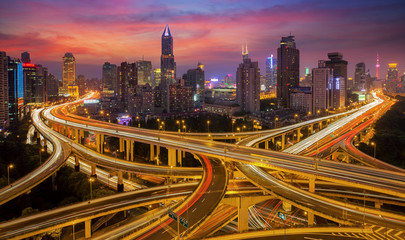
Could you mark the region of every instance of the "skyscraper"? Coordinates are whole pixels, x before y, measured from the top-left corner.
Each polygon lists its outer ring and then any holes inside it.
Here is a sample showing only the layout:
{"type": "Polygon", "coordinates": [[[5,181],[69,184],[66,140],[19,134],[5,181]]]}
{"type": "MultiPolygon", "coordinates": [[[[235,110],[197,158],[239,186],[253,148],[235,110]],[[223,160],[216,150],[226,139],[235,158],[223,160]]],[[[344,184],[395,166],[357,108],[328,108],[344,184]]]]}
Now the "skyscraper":
{"type": "Polygon", "coordinates": [[[137,65],[137,73],[138,85],[142,85],[149,84],[151,87],[152,83],[152,65],[151,61],[138,60],[136,63],[137,65]]]}
{"type": "Polygon", "coordinates": [[[21,52],[21,59],[22,63],[31,63],[30,56],[31,55],[27,52],[23,52],[22,54],[21,52]]]}
{"type": "Polygon", "coordinates": [[[286,37],[282,37],[280,42],[280,46],[277,50],[277,98],[279,107],[290,108],[290,92],[292,88],[299,87],[299,51],[296,47],[294,36],[290,36],[286,37]]]}
{"type": "Polygon", "coordinates": [[[275,87],[277,79],[277,59],[274,58],[272,53],[271,56],[266,59],[266,91],[270,91],[268,90],[271,89],[275,87]]]}
{"type": "Polygon", "coordinates": [[[120,89],[119,97],[122,104],[123,110],[129,110],[133,108],[130,106],[132,101],[131,99],[134,95],[135,91],[135,88],[138,82],[137,81],[137,68],[136,63],[134,63],[122,62],[118,70],[120,89]]]}
{"type": "Polygon", "coordinates": [[[397,65],[399,64],[395,63],[389,63],[388,66],[389,67],[387,71],[387,75],[386,78],[388,82],[391,82],[395,80],[398,80],[398,70],[397,65]]]}
{"type": "Polygon", "coordinates": [[[159,68],[155,68],[153,71],[153,76],[154,76],[152,84],[152,87],[158,86],[161,82],[161,69],[159,68]]]}
{"type": "MultiPolygon", "coordinates": [[[[365,88],[365,63],[361,62],[361,63],[356,64],[355,69],[353,89],[356,91],[357,91],[361,90],[365,88]]],[[[351,86],[348,86],[348,88],[351,88],[351,86]]]]}
{"type": "Polygon", "coordinates": [[[163,34],[162,35],[161,63],[162,83],[166,84],[170,84],[175,82],[176,76],[176,64],[174,60],[173,49],[173,38],[170,31],[169,26],[167,25],[164,30],[163,34]]]}
{"type": "Polygon", "coordinates": [[[5,52],[0,51],[0,130],[2,130],[9,126],[9,119],[8,100],[9,96],[8,91],[8,60],[5,52]]]}
{"type": "Polygon", "coordinates": [[[315,113],[319,110],[324,111],[332,106],[332,98],[331,93],[333,81],[333,69],[326,67],[325,61],[320,60],[318,64],[318,68],[312,69],[312,112],[315,113]]]}
{"type": "Polygon", "coordinates": [[[109,62],[105,62],[103,65],[102,70],[102,89],[108,91],[114,91],[114,95],[118,95],[119,90],[118,92],[117,66],[114,64],[110,64],[109,62]]]}
{"type": "Polygon", "coordinates": [[[35,102],[34,97],[35,91],[35,87],[38,80],[37,77],[37,65],[32,63],[23,63],[23,67],[24,85],[24,100],[25,104],[29,103],[33,103],[35,102]]]}
{"type": "Polygon", "coordinates": [[[8,98],[9,118],[10,124],[15,126],[18,122],[19,116],[19,111],[23,107],[24,103],[24,88],[23,67],[21,61],[18,59],[13,59],[8,56],[8,98]]]}
{"type": "Polygon", "coordinates": [[[79,96],[83,96],[84,95],[86,90],[85,77],[84,75],[78,75],[78,76],[76,80],[76,84],[78,87],[79,96]]]}
{"type": "MultiPolygon", "coordinates": [[[[343,54],[338,52],[331,52],[333,53],[328,53],[328,57],[330,60],[326,62],[326,67],[333,69],[333,75],[335,80],[339,78],[339,82],[343,83],[339,85],[339,95],[340,93],[342,96],[337,97],[337,99],[344,98],[344,102],[342,106],[335,106],[339,107],[343,107],[345,103],[346,105],[347,99],[347,80],[348,82],[347,73],[347,68],[348,62],[344,60],[343,59],[343,54]]],[[[337,94],[338,92],[334,92],[337,94]]]]}
{"type": "Polygon", "coordinates": [[[63,58],[63,88],[67,89],[67,86],[72,85],[76,84],[75,83],[76,70],[75,59],[72,53],[65,53],[64,57],[63,58]]]}
{"type": "Polygon", "coordinates": [[[236,96],[237,102],[240,106],[241,111],[254,113],[260,111],[260,70],[258,66],[258,62],[252,62],[248,55],[247,44],[245,51],[242,47],[242,53],[243,61],[237,69],[236,74],[236,96]]]}
{"type": "Polygon", "coordinates": [[[204,65],[199,62],[196,69],[189,69],[187,72],[185,79],[185,86],[191,86],[193,91],[194,97],[193,96],[194,101],[194,106],[197,107],[202,107],[203,100],[202,93],[204,89],[205,76],[204,69],[204,65]]]}

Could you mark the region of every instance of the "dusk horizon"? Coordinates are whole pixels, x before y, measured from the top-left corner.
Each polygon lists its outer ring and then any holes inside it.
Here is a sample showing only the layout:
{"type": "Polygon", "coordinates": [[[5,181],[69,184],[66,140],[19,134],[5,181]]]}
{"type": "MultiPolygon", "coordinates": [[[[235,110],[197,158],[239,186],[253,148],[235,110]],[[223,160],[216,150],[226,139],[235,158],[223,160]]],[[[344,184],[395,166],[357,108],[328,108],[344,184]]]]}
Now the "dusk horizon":
{"type": "Polygon", "coordinates": [[[258,61],[261,73],[265,74],[265,59],[272,54],[276,57],[281,38],[290,34],[294,35],[300,54],[300,76],[304,76],[306,66],[310,69],[317,67],[318,60],[326,60],[328,52],[341,52],[344,59],[348,61],[348,76],[353,77],[355,64],[363,61],[373,77],[375,74],[376,54],[380,54],[380,79],[385,75],[389,63],[398,63],[399,73],[403,73],[405,69],[405,48],[400,47],[405,36],[401,29],[405,29],[404,8],[399,0],[381,1],[346,1],[339,3],[324,3],[320,1],[289,1],[289,3],[260,1],[250,4],[237,1],[222,2],[213,0],[205,4],[193,4],[186,1],[166,5],[158,1],[151,3],[124,1],[114,1],[107,3],[98,3],[73,1],[69,3],[46,1],[16,1],[8,4],[1,10],[3,27],[0,31],[1,50],[18,59],[23,51],[30,51],[32,62],[48,67],[49,71],[58,77],[62,78],[62,57],[67,52],[73,52],[77,62],[78,74],[84,74],[86,78],[101,77],[103,62],[118,64],[124,61],[134,62],[143,58],[152,61],[153,68],[160,67],[160,39],[165,26],[169,24],[174,40],[174,54],[177,65],[177,73],[178,77],[201,62],[205,65],[206,79],[214,77],[221,78],[228,74],[235,74],[237,66],[242,61],[241,48],[244,43],[248,43],[249,55],[253,61],[258,61]]]}

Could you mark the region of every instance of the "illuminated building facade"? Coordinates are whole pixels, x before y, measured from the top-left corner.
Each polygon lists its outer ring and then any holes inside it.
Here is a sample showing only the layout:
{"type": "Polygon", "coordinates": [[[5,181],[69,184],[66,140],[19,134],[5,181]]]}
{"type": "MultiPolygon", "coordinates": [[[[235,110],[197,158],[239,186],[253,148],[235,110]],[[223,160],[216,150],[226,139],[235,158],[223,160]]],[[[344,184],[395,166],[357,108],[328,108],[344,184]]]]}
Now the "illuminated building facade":
{"type": "Polygon", "coordinates": [[[318,64],[318,68],[312,69],[312,112],[315,113],[319,110],[319,111],[323,111],[330,108],[332,106],[331,101],[332,101],[331,92],[333,81],[333,69],[326,67],[325,62],[326,61],[320,60],[318,64]]]}
{"type": "Polygon", "coordinates": [[[277,50],[277,96],[278,106],[282,108],[290,108],[290,92],[292,88],[299,87],[299,57],[300,51],[296,47],[294,36],[281,37],[280,46],[277,50]]]}
{"type": "Polygon", "coordinates": [[[380,66],[379,59],[379,55],[377,52],[377,56],[376,69],[376,78],[379,79],[379,70],[380,66]]]}
{"type": "Polygon", "coordinates": [[[8,100],[9,96],[8,91],[8,59],[5,52],[0,51],[0,131],[1,131],[9,126],[9,115],[8,100]]]}
{"type": "Polygon", "coordinates": [[[258,66],[258,62],[252,62],[248,55],[247,45],[246,50],[242,49],[242,53],[243,61],[237,69],[236,74],[236,98],[237,102],[240,106],[240,110],[244,112],[256,113],[260,111],[260,70],[258,66]]]}
{"type": "Polygon", "coordinates": [[[275,87],[277,80],[277,59],[274,58],[272,53],[271,56],[266,58],[266,81],[265,85],[266,87],[266,91],[268,91],[273,88],[275,87]]]}
{"type": "Polygon", "coordinates": [[[34,97],[36,83],[38,82],[37,71],[37,65],[32,63],[23,63],[23,67],[24,85],[24,101],[26,104],[35,102],[34,97]]]}
{"type": "Polygon", "coordinates": [[[153,77],[152,87],[158,86],[161,82],[161,69],[159,68],[155,68],[153,72],[154,78],[153,77]]]}
{"type": "Polygon", "coordinates": [[[190,69],[188,70],[184,80],[185,80],[185,86],[189,86],[192,87],[193,91],[193,99],[195,104],[193,105],[196,107],[202,107],[203,101],[202,93],[204,89],[205,81],[204,65],[200,63],[199,62],[196,69],[190,69]]]}
{"type": "Polygon", "coordinates": [[[75,85],[76,67],[76,62],[74,57],[72,53],[65,53],[64,57],[63,58],[63,88],[67,89],[67,86],[70,85],[75,85]]]}
{"type": "Polygon", "coordinates": [[[136,63],[137,67],[137,75],[138,85],[143,85],[147,84],[152,85],[152,65],[151,61],[138,60],[136,63]]]}
{"type": "Polygon", "coordinates": [[[387,71],[387,74],[386,78],[388,82],[392,82],[393,81],[398,80],[398,70],[397,65],[399,64],[395,63],[389,63],[388,66],[389,67],[387,71]]]}
{"type": "Polygon", "coordinates": [[[173,38],[170,31],[168,24],[163,31],[162,38],[161,60],[161,72],[162,82],[165,84],[170,84],[175,82],[176,76],[176,64],[174,59],[173,50],[173,38]]]}
{"type": "Polygon", "coordinates": [[[342,107],[346,104],[347,100],[347,68],[348,62],[344,60],[343,59],[343,54],[338,52],[331,52],[333,53],[328,53],[328,56],[329,60],[324,63],[326,63],[326,67],[333,69],[333,75],[334,79],[340,79],[336,82],[342,83],[340,84],[339,85],[339,91],[335,91],[335,95],[339,94],[339,97],[336,96],[336,99],[339,99],[338,103],[342,102],[339,100],[344,97],[344,103],[342,104],[337,105],[337,101],[333,104],[337,107],[342,107]]]}
{"type": "Polygon", "coordinates": [[[119,82],[120,86],[119,98],[122,104],[123,110],[127,110],[131,108],[130,103],[130,102],[134,102],[129,98],[132,98],[135,92],[135,88],[138,83],[137,78],[137,68],[136,63],[134,63],[122,62],[120,66],[118,68],[119,82]]]}
{"type": "MultiPolygon", "coordinates": [[[[353,89],[356,91],[361,91],[359,90],[365,89],[365,82],[366,74],[365,63],[361,62],[361,63],[356,64],[355,69],[353,89]]],[[[349,86],[348,86],[349,88],[351,87],[349,86]]]]}
{"type": "Polygon", "coordinates": [[[24,86],[23,69],[23,65],[21,61],[16,59],[12,59],[8,56],[8,108],[10,125],[16,126],[22,109],[24,105],[24,86]]]}
{"type": "Polygon", "coordinates": [[[114,91],[116,95],[117,93],[118,95],[119,90],[118,92],[117,67],[115,64],[110,64],[109,62],[105,62],[103,65],[102,70],[102,86],[103,92],[106,91],[114,91]]]}
{"type": "Polygon", "coordinates": [[[76,84],[78,87],[78,94],[79,96],[83,96],[84,95],[86,91],[86,87],[85,76],[83,75],[78,75],[77,79],[76,80],[76,84]]]}

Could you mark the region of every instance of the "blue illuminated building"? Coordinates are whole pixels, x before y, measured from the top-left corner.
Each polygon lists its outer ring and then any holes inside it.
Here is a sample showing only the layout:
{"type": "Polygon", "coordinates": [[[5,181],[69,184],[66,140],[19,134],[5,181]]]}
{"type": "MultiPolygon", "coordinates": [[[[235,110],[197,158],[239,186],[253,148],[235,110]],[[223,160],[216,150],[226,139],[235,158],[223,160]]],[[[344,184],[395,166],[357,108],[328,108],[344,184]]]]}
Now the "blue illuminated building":
{"type": "Polygon", "coordinates": [[[23,68],[21,60],[12,59],[8,56],[8,78],[9,100],[9,105],[8,103],[10,125],[15,125],[18,121],[18,119],[21,113],[22,108],[24,104],[24,85],[23,68]]]}

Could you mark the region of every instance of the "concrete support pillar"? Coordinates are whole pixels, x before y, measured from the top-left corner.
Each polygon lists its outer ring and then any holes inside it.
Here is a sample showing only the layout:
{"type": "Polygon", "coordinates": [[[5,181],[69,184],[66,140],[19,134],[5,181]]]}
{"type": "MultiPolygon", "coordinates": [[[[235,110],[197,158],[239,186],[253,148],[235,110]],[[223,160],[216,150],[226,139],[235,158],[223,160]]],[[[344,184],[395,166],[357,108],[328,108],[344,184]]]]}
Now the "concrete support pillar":
{"type": "Polygon", "coordinates": [[[312,123],[309,127],[310,133],[311,136],[313,133],[313,125],[312,123]]]}
{"type": "Polygon", "coordinates": [[[121,153],[125,151],[125,145],[124,147],[125,141],[125,140],[121,138],[119,140],[119,150],[121,153]]]}
{"type": "Polygon", "coordinates": [[[245,202],[243,197],[241,197],[239,198],[238,209],[238,231],[240,232],[244,232],[248,231],[248,227],[249,211],[249,205],[251,204],[246,201],[245,202]]]}
{"type": "Polygon", "coordinates": [[[300,141],[301,133],[301,128],[298,128],[297,131],[297,139],[296,137],[298,143],[300,141]]]}
{"type": "Polygon", "coordinates": [[[381,207],[383,203],[381,202],[377,202],[376,200],[375,205],[376,210],[377,209],[381,209],[381,207]]]}
{"type": "Polygon", "coordinates": [[[282,203],[282,207],[284,211],[289,212],[291,212],[292,208],[292,205],[291,204],[284,201],[282,203]]]}
{"type": "Polygon", "coordinates": [[[91,238],[91,219],[87,220],[85,222],[85,239],[87,239],[91,238]]]}
{"type": "Polygon", "coordinates": [[[123,172],[121,171],[120,170],[117,174],[117,191],[119,192],[123,192],[124,188],[123,181],[123,172]]]}
{"type": "Polygon", "coordinates": [[[79,143],[80,143],[80,138],[81,138],[80,134],[80,130],[76,129],[74,129],[74,142],[79,143]]]}
{"type": "Polygon", "coordinates": [[[75,170],[79,172],[80,170],[80,162],[78,156],[74,156],[75,160],[75,170]]]}
{"type": "Polygon", "coordinates": [[[177,150],[177,162],[179,166],[182,166],[182,151],[181,150],[177,150]]]}
{"type": "Polygon", "coordinates": [[[150,161],[154,161],[155,157],[155,148],[153,144],[150,144],[150,161]]]}
{"type": "Polygon", "coordinates": [[[176,149],[174,149],[168,148],[168,166],[172,167],[176,167],[176,149]]]}
{"type": "Polygon", "coordinates": [[[160,157],[160,146],[156,146],[156,151],[157,161],[157,165],[160,165],[161,160],[160,157]]]}
{"type": "Polygon", "coordinates": [[[315,177],[311,177],[310,179],[309,177],[309,192],[315,192],[315,177]]]}
{"type": "Polygon", "coordinates": [[[134,157],[133,159],[133,141],[129,140],[125,140],[125,144],[126,148],[125,153],[126,151],[126,160],[133,161],[134,157]]]}
{"type": "Polygon", "coordinates": [[[319,123],[319,129],[320,131],[323,127],[323,124],[321,120],[319,123]]]}
{"type": "Polygon", "coordinates": [[[285,149],[285,134],[282,134],[281,147],[281,151],[285,149]]]}
{"type": "Polygon", "coordinates": [[[269,141],[265,141],[265,149],[268,150],[269,148],[269,141]]]}
{"type": "Polygon", "coordinates": [[[91,164],[91,177],[96,178],[97,178],[96,171],[96,165],[95,164],[91,164]]]}
{"type": "Polygon", "coordinates": [[[314,225],[314,213],[310,212],[308,212],[308,226],[311,227],[314,225]]]}
{"type": "Polygon", "coordinates": [[[97,132],[96,137],[96,146],[97,152],[102,153],[104,153],[104,134],[98,134],[97,132]]]}

